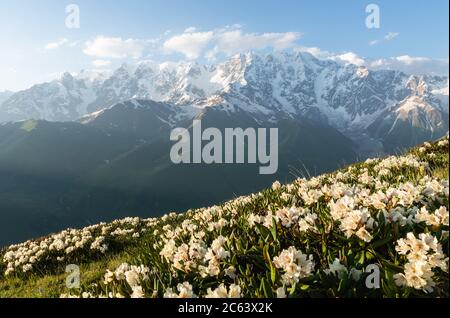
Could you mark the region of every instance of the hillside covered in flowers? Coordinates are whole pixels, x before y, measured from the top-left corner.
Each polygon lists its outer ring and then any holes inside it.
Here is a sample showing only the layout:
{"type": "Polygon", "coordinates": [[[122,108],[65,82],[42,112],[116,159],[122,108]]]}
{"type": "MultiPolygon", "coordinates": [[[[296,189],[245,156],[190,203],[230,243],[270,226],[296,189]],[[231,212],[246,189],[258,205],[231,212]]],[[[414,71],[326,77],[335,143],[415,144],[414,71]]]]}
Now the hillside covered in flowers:
{"type": "Polygon", "coordinates": [[[188,211],[182,214],[171,213],[160,218],[147,219],[129,218],[78,230],[71,229],[46,237],[7,247],[0,252],[0,297],[103,297],[116,298],[131,297],[204,298],[343,297],[449,297],[448,256],[449,201],[448,162],[448,137],[413,149],[404,155],[370,160],[353,165],[336,172],[307,179],[298,179],[291,184],[283,185],[277,182],[269,189],[249,196],[237,198],[221,205],[188,211]],[[80,288],[70,289],[66,288],[66,267],[69,263],[80,267],[80,288]]]}

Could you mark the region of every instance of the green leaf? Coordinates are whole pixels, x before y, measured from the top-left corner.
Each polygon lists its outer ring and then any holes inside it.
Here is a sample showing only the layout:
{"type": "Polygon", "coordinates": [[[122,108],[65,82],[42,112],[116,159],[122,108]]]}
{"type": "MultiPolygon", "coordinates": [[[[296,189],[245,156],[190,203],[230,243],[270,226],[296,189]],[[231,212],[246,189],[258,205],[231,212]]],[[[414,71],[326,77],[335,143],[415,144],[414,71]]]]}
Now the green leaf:
{"type": "Polygon", "coordinates": [[[265,242],[266,242],[268,238],[270,235],[270,231],[264,226],[260,224],[256,224],[258,231],[265,242]]]}
{"type": "Polygon", "coordinates": [[[310,287],[310,285],[307,285],[303,284],[302,286],[301,284],[301,288],[300,286],[301,290],[305,290],[304,291],[309,289],[310,287]]]}
{"type": "Polygon", "coordinates": [[[364,265],[365,261],[365,252],[363,251],[361,252],[356,255],[356,259],[358,259],[358,263],[362,265],[364,265]]]}
{"type": "Polygon", "coordinates": [[[372,242],[372,247],[375,248],[386,245],[388,243],[392,240],[392,235],[387,235],[389,236],[385,238],[377,241],[373,243],[372,242]]]}
{"type": "Polygon", "coordinates": [[[277,241],[277,224],[275,218],[272,218],[272,224],[271,233],[274,240],[275,241],[277,241]]]}
{"type": "Polygon", "coordinates": [[[271,286],[270,288],[270,284],[267,282],[266,278],[263,278],[261,282],[262,287],[264,294],[265,297],[268,298],[274,298],[273,292],[271,286]]]}
{"type": "Polygon", "coordinates": [[[271,280],[274,285],[276,281],[276,271],[275,267],[271,264],[271,280]]]}
{"type": "Polygon", "coordinates": [[[295,292],[297,284],[295,282],[290,289],[289,291],[289,295],[292,296],[296,293],[295,292]]]}

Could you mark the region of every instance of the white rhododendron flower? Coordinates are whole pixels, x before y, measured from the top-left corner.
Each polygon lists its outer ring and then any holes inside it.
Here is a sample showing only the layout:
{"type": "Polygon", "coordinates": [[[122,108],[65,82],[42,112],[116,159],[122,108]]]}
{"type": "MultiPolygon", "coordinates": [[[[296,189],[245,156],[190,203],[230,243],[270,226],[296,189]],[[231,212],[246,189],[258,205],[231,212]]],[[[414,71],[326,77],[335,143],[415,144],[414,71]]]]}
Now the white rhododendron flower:
{"type": "Polygon", "coordinates": [[[293,246],[290,246],[287,250],[283,250],[279,256],[274,257],[273,262],[276,268],[282,269],[284,271],[283,278],[283,282],[287,285],[291,285],[298,282],[301,279],[307,277],[311,275],[314,269],[314,262],[311,254],[308,256],[299,251],[293,246]]]}
{"type": "Polygon", "coordinates": [[[197,298],[193,291],[193,287],[190,283],[186,282],[179,284],[177,286],[178,293],[174,292],[171,288],[167,289],[164,295],[164,298],[197,298]]]}
{"type": "Polygon", "coordinates": [[[233,284],[228,287],[230,288],[228,288],[223,284],[220,285],[220,286],[215,289],[208,288],[206,297],[204,298],[241,298],[241,290],[240,286],[233,284]]]}
{"type": "Polygon", "coordinates": [[[342,264],[341,264],[339,259],[335,259],[333,263],[329,265],[329,268],[324,270],[325,273],[327,274],[331,274],[335,275],[340,278],[344,277],[342,276],[348,274],[348,270],[346,266],[342,264]]]}
{"type": "Polygon", "coordinates": [[[275,181],[272,185],[272,189],[275,190],[279,190],[281,187],[281,183],[279,181],[275,181]]]}
{"type": "Polygon", "coordinates": [[[276,290],[276,294],[277,298],[287,298],[286,292],[284,287],[281,287],[276,290]]]}
{"type": "Polygon", "coordinates": [[[132,290],[131,298],[144,298],[145,296],[145,294],[141,286],[134,286],[133,285],[132,290]]]}
{"type": "Polygon", "coordinates": [[[412,233],[408,233],[406,238],[398,240],[396,249],[398,253],[407,257],[409,263],[406,263],[404,273],[399,273],[394,276],[395,281],[398,286],[406,286],[423,290],[426,292],[432,292],[435,285],[433,278],[434,274],[433,269],[438,268],[448,273],[448,258],[443,253],[442,246],[438,243],[436,238],[429,234],[421,233],[418,238],[412,233]]]}
{"type": "Polygon", "coordinates": [[[416,213],[415,218],[416,222],[425,222],[427,225],[432,226],[449,225],[449,212],[445,206],[442,206],[433,213],[428,212],[427,208],[423,207],[416,213]]]}

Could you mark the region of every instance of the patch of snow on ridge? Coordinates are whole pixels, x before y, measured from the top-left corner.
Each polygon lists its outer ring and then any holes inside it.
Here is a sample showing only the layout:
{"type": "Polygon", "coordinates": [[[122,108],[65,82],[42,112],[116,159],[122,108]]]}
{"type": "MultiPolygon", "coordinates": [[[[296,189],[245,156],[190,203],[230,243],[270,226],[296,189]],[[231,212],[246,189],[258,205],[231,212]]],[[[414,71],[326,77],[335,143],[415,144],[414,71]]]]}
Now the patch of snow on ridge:
{"type": "Polygon", "coordinates": [[[87,124],[91,122],[104,113],[107,109],[103,109],[89,114],[87,114],[81,117],[79,121],[83,124],[87,124]]]}

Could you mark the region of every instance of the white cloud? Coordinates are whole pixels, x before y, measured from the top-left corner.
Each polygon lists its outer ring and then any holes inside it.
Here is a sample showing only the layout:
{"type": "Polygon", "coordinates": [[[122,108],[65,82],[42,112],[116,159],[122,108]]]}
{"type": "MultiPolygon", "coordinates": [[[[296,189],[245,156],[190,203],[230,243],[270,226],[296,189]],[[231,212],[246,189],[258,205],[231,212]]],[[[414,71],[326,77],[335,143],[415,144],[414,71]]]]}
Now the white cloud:
{"type": "Polygon", "coordinates": [[[184,34],[174,36],[167,40],[163,45],[165,50],[169,52],[174,52],[181,53],[189,59],[196,59],[200,57],[203,51],[213,38],[215,34],[211,31],[207,32],[183,33],[184,34]]]}
{"type": "Polygon", "coordinates": [[[62,38],[58,40],[57,41],[46,44],[45,47],[46,50],[53,50],[64,47],[74,48],[75,47],[79,44],[79,41],[70,42],[69,40],[65,38],[62,38]]]}
{"type": "Polygon", "coordinates": [[[339,61],[347,64],[353,64],[359,66],[364,66],[366,63],[366,61],[355,53],[351,52],[347,52],[347,53],[335,55],[330,57],[331,59],[339,61]]]}
{"type": "Polygon", "coordinates": [[[111,61],[106,60],[102,60],[98,59],[99,60],[94,60],[92,63],[94,66],[99,68],[101,67],[105,67],[111,65],[111,61]]]}
{"type": "Polygon", "coordinates": [[[410,65],[414,63],[421,63],[430,61],[430,59],[429,58],[421,57],[413,57],[406,55],[402,56],[399,56],[394,59],[396,60],[403,63],[407,65],[410,65]]]}
{"type": "Polygon", "coordinates": [[[49,50],[53,50],[65,45],[69,43],[68,39],[64,38],[62,38],[57,41],[49,43],[45,46],[45,49],[49,50]]]}
{"type": "Polygon", "coordinates": [[[359,66],[364,66],[373,70],[397,70],[408,74],[423,75],[430,75],[449,76],[449,59],[439,59],[423,57],[414,57],[407,55],[387,58],[373,59],[364,58],[353,52],[334,53],[315,47],[296,47],[295,51],[307,52],[319,59],[327,59],[346,64],[353,64],[359,66]]]}
{"type": "Polygon", "coordinates": [[[277,33],[267,33],[259,34],[242,32],[240,25],[232,25],[224,28],[203,32],[199,32],[193,27],[186,29],[183,34],[173,36],[164,43],[164,49],[168,52],[174,52],[181,53],[189,59],[195,59],[201,57],[205,57],[209,59],[215,59],[220,53],[228,56],[245,51],[265,49],[281,50],[293,46],[296,41],[300,38],[300,34],[295,32],[277,33]]]}
{"type": "Polygon", "coordinates": [[[369,46],[370,44],[371,46],[379,44],[383,42],[390,41],[394,39],[399,36],[399,33],[397,32],[388,32],[382,39],[374,40],[369,42],[369,46]]]}
{"type": "Polygon", "coordinates": [[[364,66],[366,63],[365,59],[361,57],[357,54],[353,52],[334,53],[321,49],[317,47],[298,47],[294,49],[296,51],[309,53],[319,59],[332,60],[342,64],[353,64],[359,66],[364,66]]]}
{"type": "Polygon", "coordinates": [[[398,36],[400,34],[396,32],[390,32],[383,38],[388,41],[392,40],[398,36]]]}
{"type": "MultiPolygon", "coordinates": [[[[411,74],[427,74],[448,75],[448,60],[419,57],[414,57],[406,55],[388,58],[371,59],[360,56],[354,52],[331,52],[315,47],[308,47],[298,46],[297,43],[302,34],[295,32],[269,33],[248,33],[244,32],[241,25],[230,25],[215,30],[200,31],[192,26],[185,29],[183,33],[173,34],[166,33],[159,38],[151,40],[125,39],[118,37],[106,37],[100,36],[86,43],[84,53],[97,58],[92,62],[95,67],[102,68],[110,65],[113,58],[147,58],[151,56],[161,57],[161,54],[179,53],[187,59],[192,60],[200,58],[206,58],[212,61],[243,52],[254,50],[276,51],[290,48],[295,51],[307,52],[320,59],[332,60],[342,64],[351,64],[375,70],[386,69],[398,70],[411,74]]],[[[382,39],[373,41],[375,44],[386,41],[391,41],[400,35],[396,32],[389,32],[382,39]]],[[[61,41],[62,45],[68,45],[66,41],[61,41]]]]}
{"type": "Polygon", "coordinates": [[[197,31],[197,28],[192,26],[187,28],[184,30],[184,33],[193,33],[197,31]]]}
{"type": "Polygon", "coordinates": [[[317,47],[309,47],[297,46],[299,47],[295,47],[293,50],[297,52],[305,52],[309,53],[317,58],[322,59],[326,59],[331,57],[335,55],[329,52],[330,51],[323,50],[317,47]]]}
{"type": "Polygon", "coordinates": [[[68,46],[72,48],[78,46],[79,43],[80,45],[80,41],[73,41],[75,42],[68,43],[68,46]]]}
{"type": "Polygon", "coordinates": [[[139,58],[142,56],[144,49],[146,45],[146,41],[135,39],[123,39],[119,37],[110,37],[98,36],[92,41],[86,42],[86,46],[83,52],[87,55],[102,58],[139,58]]]}
{"type": "Polygon", "coordinates": [[[387,69],[396,70],[404,72],[408,74],[424,75],[426,74],[431,75],[435,75],[448,76],[449,64],[448,59],[435,59],[424,57],[414,57],[407,55],[402,56],[372,60],[367,62],[369,68],[376,70],[383,69],[387,69]]]}
{"type": "Polygon", "coordinates": [[[249,34],[245,34],[240,30],[235,30],[221,33],[217,35],[217,42],[213,50],[209,52],[209,57],[214,56],[219,53],[223,53],[228,56],[241,52],[251,50],[257,50],[269,48],[276,50],[280,50],[292,47],[295,42],[300,38],[299,34],[294,32],[280,33],[249,34]]]}

